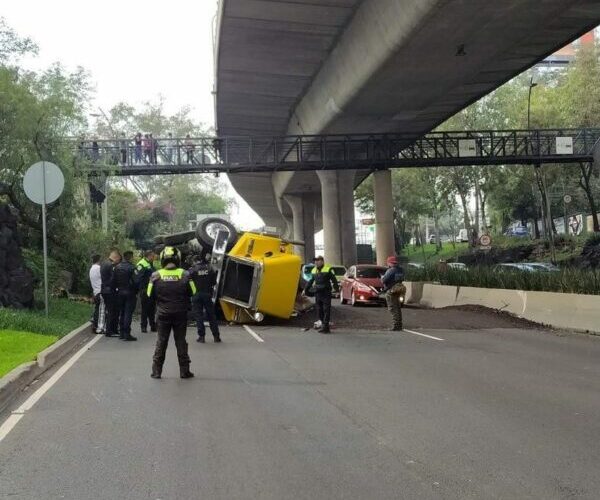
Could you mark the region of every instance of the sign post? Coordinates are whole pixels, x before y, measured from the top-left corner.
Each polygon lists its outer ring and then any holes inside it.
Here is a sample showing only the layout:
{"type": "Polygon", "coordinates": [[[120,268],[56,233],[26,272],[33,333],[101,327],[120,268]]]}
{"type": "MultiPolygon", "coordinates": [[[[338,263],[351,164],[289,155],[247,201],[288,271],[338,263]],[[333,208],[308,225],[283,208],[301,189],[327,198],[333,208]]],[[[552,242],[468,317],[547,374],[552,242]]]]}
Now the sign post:
{"type": "Polygon", "coordinates": [[[62,193],[64,189],[64,175],[58,166],[50,162],[41,161],[34,164],[26,171],[23,181],[23,186],[25,193],[30,200],[42,206],[43,259],[44,277],[44,288],[45,310],[47,317],[49,312],[48,297],[48,278],[47,249],[47,220],[46,212],[47,204],[56,201],[62,193]]]}

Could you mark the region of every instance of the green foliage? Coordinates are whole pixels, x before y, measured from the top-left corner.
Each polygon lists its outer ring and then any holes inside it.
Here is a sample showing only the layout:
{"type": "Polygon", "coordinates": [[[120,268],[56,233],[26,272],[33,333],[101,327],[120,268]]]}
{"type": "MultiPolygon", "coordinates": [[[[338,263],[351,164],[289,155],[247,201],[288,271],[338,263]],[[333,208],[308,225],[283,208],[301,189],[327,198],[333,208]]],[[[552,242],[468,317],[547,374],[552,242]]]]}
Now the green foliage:
{"type": "Polygon", "coordinates": [[[467,271],[449,269],[442,272],[433,266],[420,269],[407,269],[407,281],[439,283],[445,285],[471,287],[553,292],[583,294],[600,295],[600,271],[594,271],[570,269],[564,269],[559,272],[541,272],[499,271],[491,267],[482,267],[472,268],[467,271]]]}
{"type": "Polygon", "coordinates": [[[41,335],[29,332],[16,331],[12,330],[0,330],[0,377],[1,377],[15,368],[24,363],[35,360],[37,354],[55,342],[59,338],[51,335],[41,335]]]}
{"type": "Polygon", "coordinates": [[[595,246],[600,245],[600,233],[596,233],[589,236],[586,241],[586,246],[595,246]]]}
{"type": "Polygon", "coordinates": [[[50,299],[50,316],[46,318],[42,305],[38,303],[36,310],[18,310],[6,308],[0,308],[0,330],[11,330],[31,332],[46,335],[51,335],[62,337],[89,320],[91,313],[91,305],[62,299],[50,299]]]}

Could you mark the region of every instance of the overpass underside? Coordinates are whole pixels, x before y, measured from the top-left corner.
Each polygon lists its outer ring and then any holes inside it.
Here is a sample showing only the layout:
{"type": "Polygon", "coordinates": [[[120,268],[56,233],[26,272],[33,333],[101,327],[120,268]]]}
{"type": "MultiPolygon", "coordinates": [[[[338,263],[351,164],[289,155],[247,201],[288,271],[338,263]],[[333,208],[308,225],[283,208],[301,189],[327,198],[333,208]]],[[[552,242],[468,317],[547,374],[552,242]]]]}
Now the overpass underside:
{"type": "MultiPolygon", "coordinates": [[[[600,23],[600,2],[589,0],[517,0],[495,1],[455,0],[342,0],[312,1],[222,0],[220,4],[216,94],[218,135],[282,135],[427,132],[469,104],[600,23]]],[[[347,264],[355,262],[353,187],[370,173],[367,165],[341,172],[284,172],[229,176],[235,188],[269,225],[285,228],[310,244],[313,229],[320,229],[321,212],[328,261],[347,264]]],[[[392,206],[389,173],[381,172],[376,177],[378,260],[393,252],[392,206]]]]}

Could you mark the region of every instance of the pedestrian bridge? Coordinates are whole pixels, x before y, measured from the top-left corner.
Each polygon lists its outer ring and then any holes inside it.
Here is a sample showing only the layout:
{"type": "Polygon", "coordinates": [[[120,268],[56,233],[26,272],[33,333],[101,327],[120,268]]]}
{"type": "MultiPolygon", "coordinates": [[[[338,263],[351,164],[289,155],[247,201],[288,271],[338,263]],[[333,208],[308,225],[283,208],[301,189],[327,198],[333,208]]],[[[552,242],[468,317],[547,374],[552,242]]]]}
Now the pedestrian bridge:
{"type": "Polygon", "coordinates": [[[75,165],[82,171],[92,175],[112,175],[117,176],[207,173],[219,174],[258,172],[340,170],[348,169],[375,170],[394,168],[484,165],[524,165],[593,162],[595,149],[600,137],[600,129],[583,128],[578,129],[502,130],[492,130],[449,132],[434,132],[421,136],[414,134],[378,134],[306,135],[273,137],[263,136],[203,137],[191,139],[156,139],[156,149],[146,155],[140,153],[133,141],[121,140],[101,140],[76,144],[75,165]]]}

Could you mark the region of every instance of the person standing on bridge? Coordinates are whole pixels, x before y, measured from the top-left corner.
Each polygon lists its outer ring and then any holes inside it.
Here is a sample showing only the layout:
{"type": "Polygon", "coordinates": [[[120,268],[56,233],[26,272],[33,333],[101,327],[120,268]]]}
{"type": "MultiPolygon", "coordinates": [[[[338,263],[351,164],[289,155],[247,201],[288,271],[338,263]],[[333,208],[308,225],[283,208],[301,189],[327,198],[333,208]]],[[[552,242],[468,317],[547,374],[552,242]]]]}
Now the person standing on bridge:
{"type": "Polygon", "coordinates": [[[154,299],[148,296],[146,292],[151,277],[154,271],[153,263],[155,258],[155,253],[151,250],[144,252],[144,256],[137,264],[134,277],[138,289],[142,291],[140,295],[141,311],[141,333],[147,333],[148,323],[152,332],[156,332],[156,305],[154,299]]]}
{"type": "Polygon", "coordinates": [[[142,135],[139,131],[135,136],[134,138],[135,150],[135,163],[138,164],[142,162],[142,148],[143,142],[142,135]]]}
{"type": "Polygon", "coordinates": [[[314,259],[315,265],[311,274],[311,278],[306,285],[304,291],[305,295],[314,284],[315,290],[315,302],[319,319],[322,323],[318,333],[330,334],[330,321],[332,293],[332,288],[339,293],[339,285],[337,279],[330,266],[326,266],[322,256],[319,256],[314,259]]]}
{"type": "Polygon", "coordinates": [[[194,157],[195,145],[190,135],[191,134],[187,134],[185,139],[184,142],[184,149],[186,153],[186,160],[187,164],[192,164],[194,160],[194,157]]]}
{"type": "Polygon", "coordinates": [[[200,256],[196,256],[193,266],[189,270],[190,275],[196,287],[197,291],[192,300],[193,310],[196,319],[198,336],[197,341],[200,343],[205,343],[205,327],[204,322],[205,316],[208,320],[215,344],[221,342],[220,334],[216,316],[215,304],[213,302],[213,290],[216,283],[216,274],[212,269],[209,263],[211,255],[207,253],[204,259],[200,256]]]}
{"type": "Polygon", "coordinates": [[[156,299],[158,314],[158,336],[153,359],[151,378],[161,379],[169,338],[172,330],[177,351],[181,378],[190,378],[195,375],[189,370],[190,360],[188,353],[188,345],[186,341],[187,319],[187,312],[190,299],[197,292],[194,283],[189,276],[181,267],[181,255],[178,249],[171,247],[165,247],[160,256],[162,268],[153,274],[147,287],[147,295],[156,299]]]}
{"type": "Polygon", "coordinates": [[[136,305],[137,293],[134,280],[135,267],[132,263],[133,255],[132,251],[126,251],[123,255],[124,260],[115,266],[114,275],[114,285],[116,293],[119,313],[119,331],[121,340],[128,341],[135,341],[138,339],[131,335],[131,326],[133,314],[136,305]]]}
{"type": "Polygon", "coordinates": [[[398,261],[397,256],[390,256],[387,260],[388,269],[382,278],[387,305],[392,316],[393,322],[392,331],[403,331],[402,304],[403,298],[406,292],[406,288],[403,284],[404,276],[404,272],[398,261]]]}

